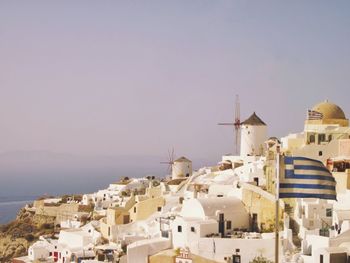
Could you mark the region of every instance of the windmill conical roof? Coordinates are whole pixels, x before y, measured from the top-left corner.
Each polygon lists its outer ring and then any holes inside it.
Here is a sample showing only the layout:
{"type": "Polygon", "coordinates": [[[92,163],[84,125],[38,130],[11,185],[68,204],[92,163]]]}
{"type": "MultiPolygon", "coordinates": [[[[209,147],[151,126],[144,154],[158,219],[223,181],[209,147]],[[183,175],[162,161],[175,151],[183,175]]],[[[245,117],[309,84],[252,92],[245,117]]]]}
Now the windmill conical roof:
{"type": "Polygon", "coordinates": [[[175,160],[173,161],[175,162],[192,162],[190,160],[183,156],[179,158],[175,160]]]}
{"type": "Polygon", "coordinates": [[[243,125],[262,126],[266,126],[266,124],[257,116],[255,112],[249,117],[249,118],[242,122],[243,125]]]}

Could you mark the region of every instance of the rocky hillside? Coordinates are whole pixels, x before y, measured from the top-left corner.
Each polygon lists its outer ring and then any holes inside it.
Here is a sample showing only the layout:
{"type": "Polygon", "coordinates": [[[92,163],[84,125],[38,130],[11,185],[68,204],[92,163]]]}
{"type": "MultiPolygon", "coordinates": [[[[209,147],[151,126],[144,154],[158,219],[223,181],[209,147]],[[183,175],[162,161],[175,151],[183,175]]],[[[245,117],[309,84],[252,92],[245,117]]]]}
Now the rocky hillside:
{"type": "Polygon", "coordinates": [[[5,225],[0,226],[0,263],[11,262],[12,257],[17,257],[26,255],[29,246],[38,239],[40,235],[54,235],[54,217],[50,217],[37,215],[22,208],[19,212],[15,220],[5,225]]]}

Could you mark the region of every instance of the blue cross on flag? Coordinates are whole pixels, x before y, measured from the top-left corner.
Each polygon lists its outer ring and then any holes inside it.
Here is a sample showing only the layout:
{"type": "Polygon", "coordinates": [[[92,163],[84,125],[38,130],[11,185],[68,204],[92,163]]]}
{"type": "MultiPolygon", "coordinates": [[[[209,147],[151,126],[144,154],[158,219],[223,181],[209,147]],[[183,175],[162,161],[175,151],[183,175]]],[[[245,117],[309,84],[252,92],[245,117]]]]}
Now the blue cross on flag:
{"type": "Polygon", "coordinates": [[[336,182],[333,176],[323,163],[317,160],[303,157],[292,157],[282,156],[280,161],[281,167],[280,167],[279,190],[279,198],[315,198],[336,200],[336,182]]]}

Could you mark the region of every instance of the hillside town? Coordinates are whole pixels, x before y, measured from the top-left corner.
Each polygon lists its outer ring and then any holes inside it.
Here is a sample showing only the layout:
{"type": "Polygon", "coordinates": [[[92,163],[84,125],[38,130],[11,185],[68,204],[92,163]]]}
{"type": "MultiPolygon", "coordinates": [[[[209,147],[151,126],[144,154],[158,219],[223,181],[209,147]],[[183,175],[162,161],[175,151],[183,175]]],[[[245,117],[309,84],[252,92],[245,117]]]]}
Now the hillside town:
{"type": "Polygon", "coordinates": [[[39,240],[30,245],[27,256],[12,259],[16,263],[45,262],[65,263],[69,262],[90,263],[104,262],[137,263],[190,263],[194,262],[207,263],[224,263],[275,262],[276,252],[279,262],[312,263],[346,263],[350,257],[350,134],[349,121],[340,107],[328,101],[323,101],[311,108],[307,113],[303,131],[287,135],[281,138],[267,136],[268,126],[256,112],[240,123],[240,153],[223,155],[221,160],[211,166],[193,170],[191,160],[184,156],[171,161],[171,174],[165,178],[157,178],[150,176],[143,178],[131,178],[127,174],[118,181],[110,183],[107,188],[82,195],[79,199],[72,197],[43,198],[25,207],[26,212],[55,219],[53,233],[40,236],[39,240]],[[278,171],[277,159],[281,156],[299,156],[321,161],[328,169],[336,181],[336,201],[319,198],[287,198],[279,199],[276,207],[278,171]]]}

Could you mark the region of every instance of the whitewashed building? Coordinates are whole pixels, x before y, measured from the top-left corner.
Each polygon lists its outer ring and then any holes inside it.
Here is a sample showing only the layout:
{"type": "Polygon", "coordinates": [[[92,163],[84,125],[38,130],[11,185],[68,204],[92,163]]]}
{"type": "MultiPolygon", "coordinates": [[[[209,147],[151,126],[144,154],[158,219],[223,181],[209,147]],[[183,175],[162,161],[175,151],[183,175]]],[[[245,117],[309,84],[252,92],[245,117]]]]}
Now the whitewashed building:
{"type": "Polygon", "coordinates": [[[262,155],[264,152],[265,142],[267,138],[267,127],[265,123],[257,116],[255,111],[250,117],[241,123],[241,150],[240,155],[241,157],[262,155]]]}

